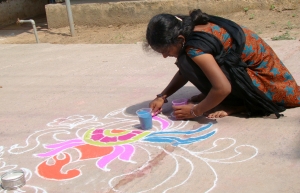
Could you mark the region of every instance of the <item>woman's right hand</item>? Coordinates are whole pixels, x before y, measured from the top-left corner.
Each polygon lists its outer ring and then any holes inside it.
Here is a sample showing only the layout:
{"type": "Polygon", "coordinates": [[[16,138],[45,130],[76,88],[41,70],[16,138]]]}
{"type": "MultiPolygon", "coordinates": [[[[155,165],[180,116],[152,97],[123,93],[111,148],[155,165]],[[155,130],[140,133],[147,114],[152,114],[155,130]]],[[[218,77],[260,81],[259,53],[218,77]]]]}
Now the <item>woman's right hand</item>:
{"type": "Polygon", "coordinates": [[[154,116],[161,112],[162,111],[162,107],[164,103],[164,99],[161,97],[157,97],[159,98],[156,98],[152,101],[150,102],[149,106],[152,110],[152,116],[154,116]]]}

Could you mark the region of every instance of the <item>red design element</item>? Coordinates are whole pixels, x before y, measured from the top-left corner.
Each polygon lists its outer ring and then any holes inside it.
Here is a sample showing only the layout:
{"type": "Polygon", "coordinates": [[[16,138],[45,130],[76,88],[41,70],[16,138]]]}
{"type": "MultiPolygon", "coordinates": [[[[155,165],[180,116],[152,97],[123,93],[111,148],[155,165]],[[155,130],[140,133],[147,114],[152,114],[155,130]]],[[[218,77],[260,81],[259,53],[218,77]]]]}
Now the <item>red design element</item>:
{"type": "Polygon", "coordinates": [[[117,140],[117,137],[104,137],[99,141],[107,143],[112,142],[117,142],[118,138],[117,140]]]}
{"type": "Polygon", "coordinates": [[[95,140],[94,141],[100,140],[105,136],[102,134],[95,134],[93,133],[91,137],[91,139],[95,140]]]}
{"type": "Polygon", "coordinates": [[[121,136],[118,137],[118,140],[123,141],[128,140],[136,136],[137,134],[132,133],[128,133],[128,134],[121,136]]]}
{"type": "Polygon", "coordinates": [[[93,134],[102,134],[104,130],[102,129],[97,129],[93,131],[93,134]]]}
{"type": "Polygon", "coordinates": [[[139,134],[143,132],[138,130],[133,130],[131,133],[139,134]]]}
{"type": "Polygon", "coordinates": [[[77,169],[68,170],[64,174],[61,170],[63,166],[67,165],[71,161],[70,156],[69,154],[65,153],[62,154],[66,157],[64,159],[60,160],[57,158],[57,155],[51,158],[55,161],[54,165],[49,165],[48,166],[47,161],[42,162],[37,168],[37,172],[43,177],[49,179],[60,180],[64,180],[73,178],[79,176],[81,173],[81,171],[77,169]]]}
{"type": "Polygon", "coordinates": [[[114,150],[113,147],[103,147],[95,146],[87,144],[83,145],[75,147],[77,149],[81,152],[82,156],[81,154],[80,160],[95,158],[101,157],[109,154],[114,150]]]}
{"type": "Polygon", "coordinates": [[[113,129],[112,128],[111,133],[120,133],[126,131],[124,130],[117,129],[113,129]]]}

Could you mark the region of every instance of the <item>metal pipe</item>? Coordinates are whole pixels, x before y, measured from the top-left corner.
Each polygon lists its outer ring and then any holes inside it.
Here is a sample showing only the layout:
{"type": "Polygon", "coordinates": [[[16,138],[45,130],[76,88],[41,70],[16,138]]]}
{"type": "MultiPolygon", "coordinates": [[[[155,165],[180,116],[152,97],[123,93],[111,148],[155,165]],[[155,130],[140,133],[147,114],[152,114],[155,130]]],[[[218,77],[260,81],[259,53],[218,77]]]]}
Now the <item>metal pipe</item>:
{"type": "Polygon", "coordinates": [[[19,20],[18,18],[17,23],[31,23],[33,28],[36,40],[37,43],[39,43],[39,40],[36,27],[35,22],[35,21],[31,19],[29,20],[19,20]]]}
{"type": "Polygon", "coordinates": [[[69,23],[70,27],[71,36],[75,36],[74,23],[72,13],[70,2],[70,0],[65,0],[67,10],[69,23]]]}

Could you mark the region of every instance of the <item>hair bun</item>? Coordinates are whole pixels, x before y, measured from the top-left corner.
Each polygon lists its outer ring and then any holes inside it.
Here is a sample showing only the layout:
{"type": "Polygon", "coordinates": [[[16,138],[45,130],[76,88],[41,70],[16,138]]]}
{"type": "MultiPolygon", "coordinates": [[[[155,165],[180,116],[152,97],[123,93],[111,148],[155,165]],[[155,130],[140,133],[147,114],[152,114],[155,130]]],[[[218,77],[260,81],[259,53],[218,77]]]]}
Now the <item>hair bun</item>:
{"type": "Polygon", "coordinates": [[[208,14],[204,13],[199,9],[196,9],[192,11],[191,10],[190,15],[191,19],[194,25],[200,25],[207,24],[209,20],[209,18],[208,14]]]}

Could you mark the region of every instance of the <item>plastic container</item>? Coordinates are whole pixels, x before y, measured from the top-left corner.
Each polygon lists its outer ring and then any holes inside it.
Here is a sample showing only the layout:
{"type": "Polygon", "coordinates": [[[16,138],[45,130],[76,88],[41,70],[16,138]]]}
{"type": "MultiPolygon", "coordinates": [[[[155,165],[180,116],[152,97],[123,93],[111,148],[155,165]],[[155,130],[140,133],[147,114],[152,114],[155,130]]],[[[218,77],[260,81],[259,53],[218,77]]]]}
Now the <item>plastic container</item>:
{"type": "Polygon", "coordinates": [[[152,113],[151,115],[152,109],[150,108],[144,108],[137,110],[136,113],[139,118],[140,124],[141,124],[141,128],[144,130],[148,130],[152,128],[152,113]]]}

